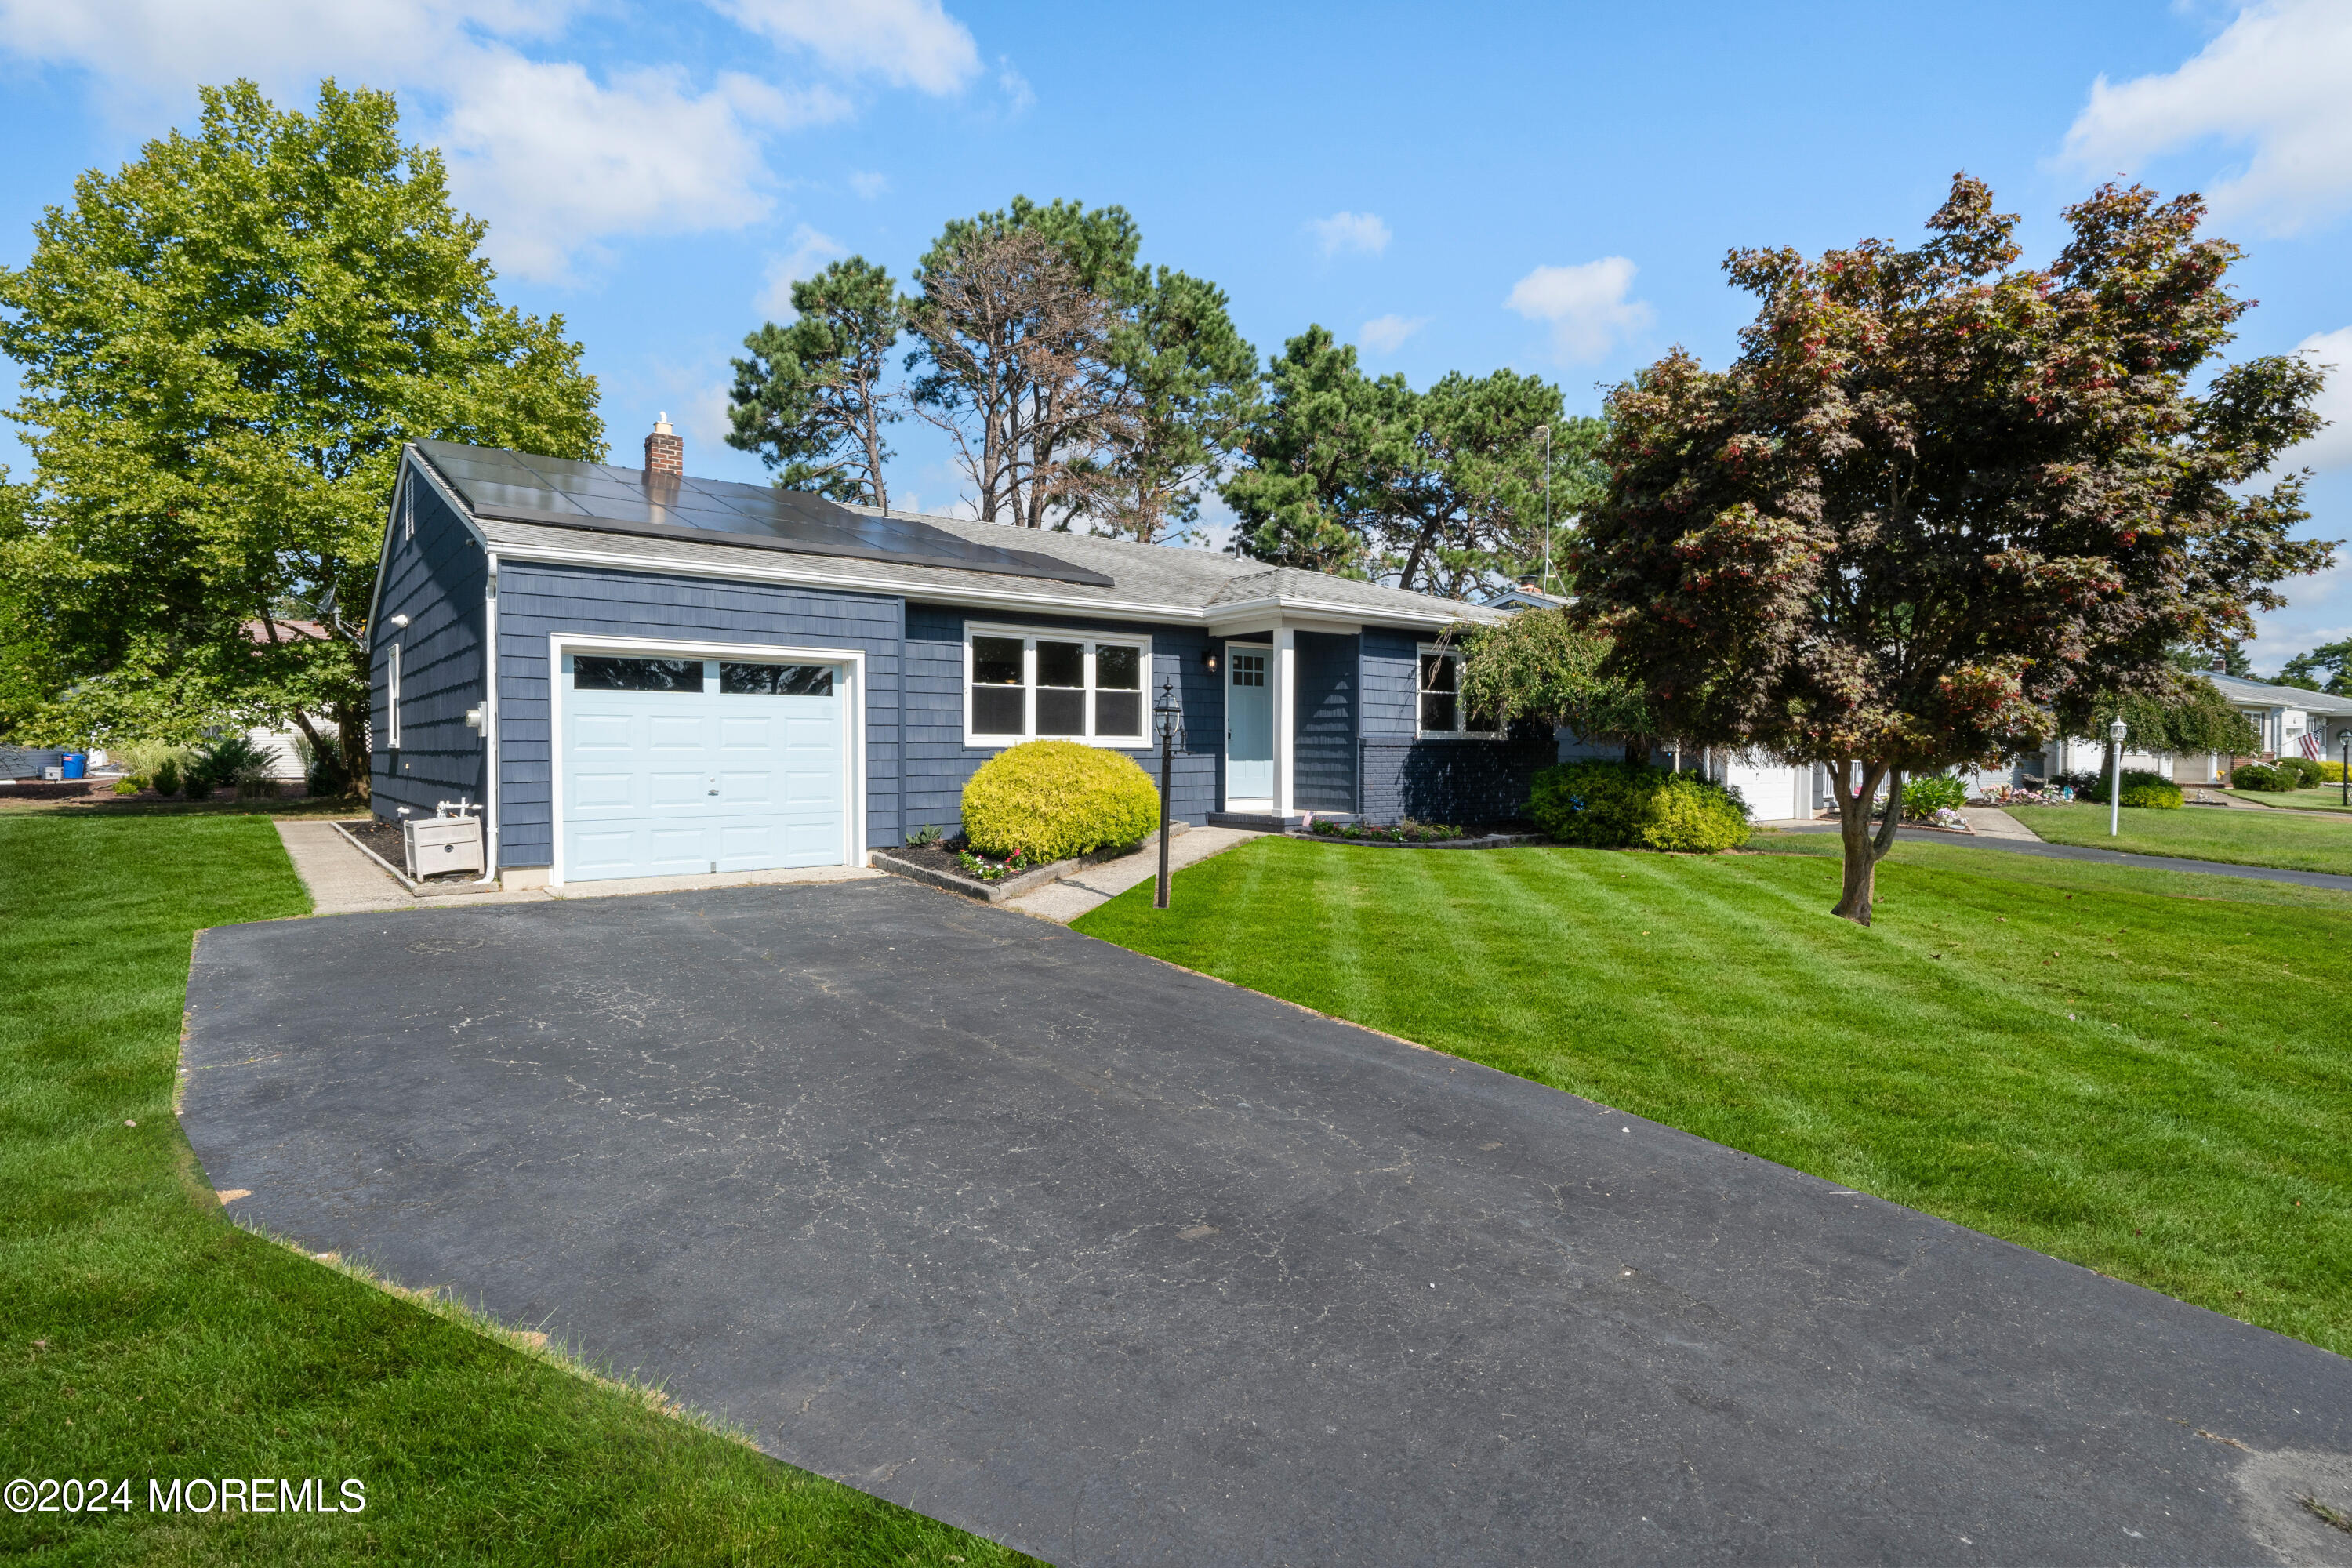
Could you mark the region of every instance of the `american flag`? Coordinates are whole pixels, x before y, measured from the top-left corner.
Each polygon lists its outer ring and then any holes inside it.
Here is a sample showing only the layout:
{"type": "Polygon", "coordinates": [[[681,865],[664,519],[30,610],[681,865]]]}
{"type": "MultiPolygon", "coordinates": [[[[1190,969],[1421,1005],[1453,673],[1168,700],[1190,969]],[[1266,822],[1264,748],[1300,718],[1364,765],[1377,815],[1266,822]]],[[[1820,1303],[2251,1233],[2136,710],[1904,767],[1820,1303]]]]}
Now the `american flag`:
{"type": "Polygon", "coordinates": [[[2303,756],[2310,760],[2319,760],[2323,754],[2322,743],[2316,731],[2306,731],[2302,737],[2300,749],[2303,756]]]}

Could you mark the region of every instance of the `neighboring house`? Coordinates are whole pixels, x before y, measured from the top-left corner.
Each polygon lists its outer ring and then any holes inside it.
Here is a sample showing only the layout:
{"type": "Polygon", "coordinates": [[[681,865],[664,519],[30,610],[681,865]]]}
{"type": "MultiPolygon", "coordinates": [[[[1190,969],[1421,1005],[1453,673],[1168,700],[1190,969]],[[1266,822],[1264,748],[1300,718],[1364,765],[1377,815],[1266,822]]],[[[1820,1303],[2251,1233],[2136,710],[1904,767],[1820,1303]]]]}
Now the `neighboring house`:
{"type": "Polygon", "coordinates": [[[1126,752],[1158,774],[1153,709],[1166,687],[1181,712],[1171,807],[1180,820],[1297,821],[1305,814],[1480,821],[1516,815],[1552,747],[1548,737],[1478,735],[1454,696],[1458,656],[1442,641],[1449,626],[1498,616],[1484,607],[1209,552],[843,505],[806,493],[684,477],[679,437],[657,428],[642,470],[430,442],[404,450],[369,624],[373,687],[373,801],[385,817],[463,800],[484,806],[495,867],[515,884],[851,863],[926,826],[954,829],[964,782],[990,756],[1029,737],[1059,736],[1126,752]]]}
{"type": "MultiPolygon", "coordinates": [[[[2237,758],[2220,753],[2164,753],[2126,751],[2123,766],[2158,773],[2186,785],[2225,783],[2232,763],[2304,753],[2306,735],[2315,742],[2312,749],[2329,759],[2341,760],[2344,735],[2352,732],[2352,699],[2272,685],[2219,672],[2200,672],[2253,726],[2258,741],[2254,752],[2237,758]]],[[[2104,746],[2096,740],[2078,738],[2053,742],[2043,760],[2054,773],[2095,773],[2103,766],[2104,746]]]]}
{"type": "MultiPolygon", "coordinates": [[[[281,729],[256,728],[246,731],[246,739],[268,758],[270,778],[279,782],[301,782],[309,776],[301,760],[299,731],[290,727],[281,729]]],[[[319,622],[302,619],[276,619],[268,625],[257,618],[244,621],[241,630],[247,639],[257,644],[278,641],[329,641],[333,634],[319,622]]],[[[326,730],[334,728],[331,721],[314,715],[314,724],[326,730]]]]}

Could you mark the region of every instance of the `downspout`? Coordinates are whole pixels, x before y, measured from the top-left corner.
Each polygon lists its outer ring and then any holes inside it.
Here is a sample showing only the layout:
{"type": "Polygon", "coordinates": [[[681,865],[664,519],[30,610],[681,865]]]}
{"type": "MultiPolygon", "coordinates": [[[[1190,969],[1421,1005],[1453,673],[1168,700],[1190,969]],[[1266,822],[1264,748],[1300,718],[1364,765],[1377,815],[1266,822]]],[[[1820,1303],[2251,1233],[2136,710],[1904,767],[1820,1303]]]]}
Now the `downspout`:
{"type": "Polygon", "coordinates": [[[499,875],[499,752],[498,556],[494,551],[486,552],[484,642],[485,685],[482,710],[485,765],[483,794],[484,872],[476,886],[495,884],[499,875]]]}

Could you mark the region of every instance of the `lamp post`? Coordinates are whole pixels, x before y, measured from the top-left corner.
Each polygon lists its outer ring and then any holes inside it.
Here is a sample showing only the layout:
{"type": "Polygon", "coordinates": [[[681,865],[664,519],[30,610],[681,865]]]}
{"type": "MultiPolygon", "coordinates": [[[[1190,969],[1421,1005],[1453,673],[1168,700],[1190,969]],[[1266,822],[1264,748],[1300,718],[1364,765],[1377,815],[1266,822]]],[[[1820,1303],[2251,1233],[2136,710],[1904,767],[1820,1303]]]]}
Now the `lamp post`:
{"type": "Polygon", "coordinates": [[[1160,815],[1159,857],[1154,908],[1165,910],[1170,906],[1170,795],[1174,744],[1181,711],[1172,680],[1164,680],[1154,710],[1161,747],[1160,790],[1160,815]]]}
{"type": "Polygon", "coordinates": [[[2111,837],[2119,834],[2120,786],[2124,744],[2127,732],[2127,726],[2119,714],[2111,723],[2108,732],[2114,747],[2115,758],[2110,783],[2111,814],[2111,837]]]}
{"type": "Polygon", "coordinates": [[[1545,472],[1544,484],[1545,526],[1544,592],[1550,593],[1552,582],[1551,459],[1551,427],[1547,424],[1538,428],[1543,438],[1545,472]]]}
{"type": "Polygon", "coordinates": [[[2348,726],[2339,732],[2343,760],[2343,770],[2340,776],[2343,791],[2343,805],[2352,808],[2352,726],[2348,726]]]}

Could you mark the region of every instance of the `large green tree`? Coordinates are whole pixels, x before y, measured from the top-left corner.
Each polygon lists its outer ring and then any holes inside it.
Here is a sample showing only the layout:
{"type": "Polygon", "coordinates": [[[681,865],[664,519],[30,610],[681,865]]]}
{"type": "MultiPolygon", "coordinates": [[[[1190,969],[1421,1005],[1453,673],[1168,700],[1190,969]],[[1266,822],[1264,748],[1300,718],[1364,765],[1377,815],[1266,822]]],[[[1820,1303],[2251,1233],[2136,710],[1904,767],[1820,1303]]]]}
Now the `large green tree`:
{"type": "Polygon", "coordinates": [[[2051,265],[2018,268],[2013,216],[1996,214],[1987,187],[1961,175],[1916,250],[1874,240],[1810,260],[1790,250],[1733,252],[1726,269],[1762,303],[1736,363],[1716,373],[1677,350],[1611,395],[1608,493],[1585,517],[1576,573],[1580,608],[1615,636],[1610,668],[1643,689],[1670,733],[1831,764],[1837,777],[1846,874],[1836,914],[1868,922],[1874,861],[1893,836],[1871,837],[1867,811],[1882,782],[1899,791],[1905,774],[2034,749],[2047,737],[2052,709],[2079,690],[2152,697],[2168,688],[2173,646],[2210,647],[2250,634],[2252,613],[2281,603],[2272,584],[2328,562],[2331,545],[2289,539],[2305,517],[2303,476],[2260,481],[2289,448],[2315,430],[2319,372],[2294,355],[2216,363],[2246,305],[2222,283],[2238,248],[2200,233],[2202,202],[2109,186],[2066,211],[2072,239],[2051,265]]]}
{"type": "Polygon", "coordinates": [[[1622,745],[1628,764],[1645,762],[1656,737],[1657,725],[1642,691],[1622,678],[1607,672],[1611,639],[1563,609],[1529,608],[1497,625],[1462,626],[1454,633],[1465,651],[1461,677],[1462,699],[1470,711],[1494,714],[1504,724],[1524,718],[1567,729],[1586,742],[1612,742],[1622,745]]]}
{"type": "Polygon", "coordinates": [[[1374,378],[1360,370],[1356,350],[1318,324],[1287,342],[1265,372],[1264,395],[1237,440],[1234,459],[1219,492],[1239,519],[1233,545],[1236,552],[1272,563],[1358,576],[1370,574],[1372,538],[1391,505],[1391,479],[1408,466],[1416,429],[1415,398],[1401,374],[1374,378]]]}
{"type": "Polygon", "coordinates": [[[915,407],[954,439],[982,516],[1033,527],[1086,525],[1151,542],[1188,530],[1254,388],[1255,352],[1234,329],[1223,292],[1179,270],[1139,264],[1140,230],[1125,209],[1016,198],[1007,208],[950,222],[919,263],[908,321],[919,343],[910,358],[915,407]]]}
{"type": "Polygon", "coordinates": [[[887,427],[904,416],[904,390],[890,384],[890,353],[904,330],[906,307],[887,268],[853,256],[791,286],[791,301],[797,317],[787,326],[768,321],[743,341],[751,357],[735,360],[729,445],[758,454],[776,473],[775,484],[888,509],[887,427]]]}
{"type": "Polygon", "coordinates": [[[23,399],[9,412],[37,461],[31,531],[7,552],[11,595],[36,617],[58,668],[58,738],[166,736],[244,719],[298,724],[315,740],[323,715],[362,781],[369,686],[362,638],[398,454],[404,441],[427,437],[584,458],[603,455],[594,385],[558,319],[535,320],[499,304],[480,247],[486,226],[453,209],[438,153],[401,141],[393,96],[323,84],[314,113],[278,110],[249,82],[203,89],[201,131],[156,140],[121,171],[81,175],[72,205],[47,210],[24,268],[0,270],[0,347],[22,364],[23,399]]]}
{"type": "Polygon", "coordinates": [[[2283,667],[2278,684],[2338,695],[2352,695],[2352,637],[2320,646],[2289,658],[2283,667]]]}

